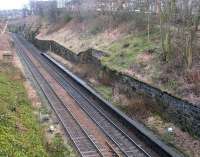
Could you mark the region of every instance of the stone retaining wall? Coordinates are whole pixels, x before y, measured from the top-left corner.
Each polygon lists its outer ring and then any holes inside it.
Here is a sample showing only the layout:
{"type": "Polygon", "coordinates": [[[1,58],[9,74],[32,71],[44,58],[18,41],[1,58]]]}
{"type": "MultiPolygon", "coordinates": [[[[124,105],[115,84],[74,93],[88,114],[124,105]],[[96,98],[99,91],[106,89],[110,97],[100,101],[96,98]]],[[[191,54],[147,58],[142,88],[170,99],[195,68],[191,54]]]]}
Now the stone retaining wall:
{"type": "Polygon", "coordinates": [[[113,70],[108,67],[102,65],[99,58],[107,53],[92,49],[82,52],[77,55],[71,51],[59,44],[54,41],[47,41],[35,39],[34,44],[35,46],[44,51],[51,51],[63,57],[68,60],[72,61],[72,62],[92,64],[100,67],[101,71],[102,72],[114,82],[121,84],[126,91],[130,94],[134,92],[141,94],[147,97],[153,102],[152,108],[164,118],[174,123],[183,129],[187,131],[196,136],[200,137],[200,109],[198,105],[192,104],[187,101],[182,100],[167,93],[162,91],[161,90],[138,80],[134,79],[134,78],[121,73],[115,70],[113,70]]]}
{"type": "Polygon", "coordinates": [[[68,49],[54,41],[50,40],[41,40],[35,39],[35,40],[31,42],[38,48],[43,51],[51,51],[63,57],[64,58],[73,62],[78,62],[78,58],[80,58],[74,53],[68,49]]]}

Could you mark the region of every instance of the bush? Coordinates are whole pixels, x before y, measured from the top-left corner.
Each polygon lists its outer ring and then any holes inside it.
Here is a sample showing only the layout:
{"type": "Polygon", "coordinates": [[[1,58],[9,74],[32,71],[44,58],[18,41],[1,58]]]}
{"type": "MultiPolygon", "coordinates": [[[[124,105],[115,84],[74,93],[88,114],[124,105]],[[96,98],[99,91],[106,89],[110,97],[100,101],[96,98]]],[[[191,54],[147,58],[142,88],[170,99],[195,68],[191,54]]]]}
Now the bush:
{"type": "Polygon", "coordinates": [[[91,34],[95,35],[101,32],[103,28],[101,26],[97,25],[98,26],[93,27],[90,32],[91,34]]]}
{"type": "Polygon", "coordinates": [[[63,18],[65,23],[67,23],[71,21],[72,19],[72,18],[69,14],[65,13],[63,18]]]}
{"type": "Polygon", "coordinates": [[[63,140],[60,134],[56,134],[53,138],[51,143],[49,144],[48,144],[47,148],[48,146],[48,150],[50,157],[67,157],[65,156],[69,157],[73,156],[73,153],[71,148],[69,148],[65,145],[63,140]]]}

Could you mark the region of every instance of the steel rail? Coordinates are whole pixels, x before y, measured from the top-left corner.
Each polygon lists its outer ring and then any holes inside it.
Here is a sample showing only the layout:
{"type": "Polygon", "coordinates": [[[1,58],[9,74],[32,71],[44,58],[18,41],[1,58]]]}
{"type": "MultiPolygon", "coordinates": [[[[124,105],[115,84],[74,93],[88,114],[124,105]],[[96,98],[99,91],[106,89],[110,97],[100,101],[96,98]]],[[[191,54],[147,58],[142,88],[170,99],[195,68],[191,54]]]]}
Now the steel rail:
{"type": "MultiPolygon", "coordinates": [[[[38,62],[39,61],[42,66],[43,64],[43,62],[42,64],[39,58],[38,62]]],[[[50,71],[49,74],[53,77],[54,77],[50,71]]],[[[114,154],[118,154],[116,151],[115,153],[113,149],[112,149],[114,153],[114,154]]],[[[57,81],[62,87],[62,83],[61,85],[60,82],[57,80],[57,81]]],[[[116,144],[114,140],[113,142],[116,144]]],[[[77,102],[74,98],[73,99],[77,102]]],[[[89,118],[91,118],[90,115],[89,118]]],[[[54,78],[55,79],[56,81],[56,78],[54,78]]],[[[88,115],[87,112],[86,114],[88,115]]],[[[34,53],[33,54],[34,56],[34,53]]],[[[70,94],[70,96],[71,96],[71,95],[70,94]]],[[[66,106],[65,105],[65,107],[66,107],[66,106]]],[[[105,133],[106,133],[106,132],[105,131],[105,133]]]]}
{"type": "MultiPolygon", "coordinates": [[[[83,129],[83,131],[88,137],[95,147],[96,147],[96,145],[92,140],[89,135],[89,133],[88,135],[84,128],[82,128],[80,124],[72,115],[68,109],[69,114],[72,116],[72,117],[78,124],[80,127],[82,131],[83,129]]],[[[42,90],[46,97],[48,97],[45,93],[43,89],[42,90]]],[[[55,108],[54,111],[58,114],[55,108]]],[[[59,118],[62,122],[62,118],[59,117],[59,118]]],[[[83,153],[82,154],[81,152],[82,156],[84,156],[83,153]]],[[[97,151],[100,153],[100,150],[97,151]]],[[[99,155],[102,156],[104,155],[99,155]]],[[[48,102],[50,102],[49,100],[48,102]]],[[[29,61],[29,63],[30,63],[30,62],[29,61]]],[[[28,66],[28,63],[27,64],[28,66]]],[[[58,97],[58,99],[59,99],[59,98],[58,97]]],[[[53,105],[53,104],[52,103],[52,105],[53,105]]],[[[63,122],[63,124],[64,124],[64,123],[63,122]]],[[[69,130],[68,131],[69,133],[69,130]]],[[[97,149],[98,149],[98,148],[97,147],[97,149]]]]}
{"type": "MultiPolygon", "coordinates": [[[[95,119],[93,115],[90,114],[94,114],[90,111],[89,111],[83,107],[79,100],[72,94],[69,92],[68,92],[73,98],[77,103],[79,103],[80,106],[88,115],[103,131],[106,135],[107,134],[108,137],[112,139],[112,140],[118,147],[123,153],[124,155],[129,156],[131,156],[127,153],[121,148],[121,143],[120,143],[113,138],[112,135],[109,135],[106,130],[102,127],[101,122],[96,119],[95,119]]],[[[111,121],[105,114],[96,107],[94,106],[96,105],[91,104],[89,100],[85,96],[78,92],[78,89],[77,89],[70,84],[70,86],[76,90],[81,96],[85,98],[86,101],[87,99],[87,102],[91,105],[108,121],[117,129],[126,136],[129,136],[124,132],[111,121]]],[[[66,83],[64,82],[60,82],[60,83],[63,87],[64,88],[66,89],[64,90],[70,90],[66,87],[66,83]]],[[[131,143],[132,142],[137,145],[139,149],[140,149],[138,145],[131,139],[131,143]]]]}
{"type": "MultiPolygon", "coordinates": [[[[78,93],[91,105],[95,108],[97,112],[98,112],[109,122],[118,130],[125,136],[139,149],[146,155],[144,156],[151,157],[147,152],[138,145],[137,144],[134,140],[133,140],[122,130],[113,122],[107,117],[108,116],[96,106],[92,103],[90,101],[87,97],[80,92],[77,88],[72,85],[72,83],[69,83],[70,86],[78,93]]],[[[122,144],[117,142],[112,137],[112,135],[109,135],[106,130],[102,127],[100,122],[95,119],[93,115],[84,108],[80,102],[74,95],[69,92],[68,92],[80,106],[88,115],[103,131],[106,135],[107,134],[118,147],[126,156],[131,156],[122,149],[120,145],[122,144]]],[[[60,83],[67,92],[69,90],[66,85],[66,82],[63,81],[61,82],[60,83]]],[[[58,72],[58,75],[61,75],[59,76],[66,80],[66,77],[64,77],[60,74],[58,72]]],[[[49,64],[47,65],[51,66],[52,68],[54,67],[49,64]]],[[[59,81],[58,79],[57,81],[59,81]]],[[[56,73],[56,70],[55,71],[56,73]]]]}
{"type": "Polygon", "coordinates": [[[115,148],[108,142],[106,142],[106,143],[111,150],[112,150],[113,154],[114,157],[122,157],[121,154],[119,154],[115,148]]]}

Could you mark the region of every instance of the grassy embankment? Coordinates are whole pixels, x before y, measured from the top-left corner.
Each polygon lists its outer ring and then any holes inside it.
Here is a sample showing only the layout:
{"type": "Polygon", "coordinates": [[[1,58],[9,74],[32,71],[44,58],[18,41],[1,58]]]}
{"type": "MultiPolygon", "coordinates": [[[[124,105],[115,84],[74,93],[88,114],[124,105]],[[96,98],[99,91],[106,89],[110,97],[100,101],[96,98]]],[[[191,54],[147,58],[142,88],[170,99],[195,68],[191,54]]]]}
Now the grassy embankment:
{"type": "Polygon", "coordinates": [[[51,143],[47,145],[45,138],[44,131],[44,126],[40,125],[37,118],[33,113],[34,109],[31,104],[27,97],[27,95],[23,83],[23,77],[20,73],[18,69],[7,65],[0,65],[0,156],[2,157],[6,156],[15,157],[59,157],[70,156],[73,154],[72,151],[67,148],[63,142],[61,136],[57,135],[53,138],[51,143]]]}
{"type": "Polygon", "coordinates": [[[37,122],[36,117],[33,116],[32,112],[32,108],[26,94],[25,90],[23,86],[23,81],[20,79],[14,79],[13,71],[15,74],[15,69],[13,67],[11,71],[10,67],[9,69],[0,73],[0,113],[1,116],[0,121],[0,147],[1,145],[0,152],[1,156],[47,156],[47,152],[45,151],[44,146],[42,134],[42,130],[37,122]]]}
{"type": "MultiPolygon", "coordinates": [[[[119,71],[123,71],[131,68],[132,65],[137,64],[137,65],[144,64],[140,67],[141,73],[144,73],[155,76],[151,78],[159,79],[161,72],[162,72],[160,68],[156,67],[157,64],[161,67],[159,60],[160,53],[159,52],[160,48],[158,44],[154,41],[155,42],[148,42],[147,37],[143,36],[144,35],[135,37],[130,35],[124,38],[114,42],[107,47],[102,48],[110,54],[102,59],[102,64],[106,65],[111,68],[119,71]],[[145,53],[149,54],[155,58],[151,60],[151,66],[144,62],[142,62],[138,59],[137,56],[145,53]],[[146,67],[151,67],[147,70],[146,67]],[[153,52],[147,52],[150,50],[153,52]]],[[[159,115],[154,113],[150,113],[145,119],[137,119],[141,122],[155,133],[160,136],[160,137],[164,142],[180,151],[186,156],[196,156],[193,154],[196,150],[188,149],[190,150],[185,149],[188,148],[178,141],[178,132],[181,132],[174,124],[168,122],[163,120],[159,115]],[[169,134],[164,130],[168,127],[171,127],[176,128],[177,133],[173,134],[169,134]]],[[[111,102],[118,108],[130,116],[134,117],[135,113],[129,112],[132,110],[131,105],[127,106],[127,105],[116,102],[114,94],[111,86],[99,84],[94,87],[105,99],[111,102]]],[[[173,91],[176,87],[177,83],[173,80],[170,80],[164,84],[160,87],[164,90],[168,90],[173,91]]],[[[187,136],[187,138],[195,141],[196,139],[187,135],[187,133],[182,133],[184,137],[187,136]]],[[[151,34],[151,38],[157,38],[157,33],[151,34]]],[[[139,103],[135,106],[140,105],[139,103]]],[[[187,143],[186,141],[182,143],[187,143]]],[[[141,108],[139,107],[141,111],[141,108]]]]}
{"type": "Polygon", "coordinates": [[[121,71],[125,70],[128,68],[136,61],[136,57],[140,54],[146,52],[150,50],[156,49],[156,45],[152,42],[148,42],[147,37],[141,36],[137,36],[137,37],[133,35],[129,35],[119,40],[114,42],[110,45],[106,47],[103,48],[104,50],[109,52],[109,55],[103,58],[102,59],[102,63],[108,66],[113,69],[115,69],[121,71]]]}

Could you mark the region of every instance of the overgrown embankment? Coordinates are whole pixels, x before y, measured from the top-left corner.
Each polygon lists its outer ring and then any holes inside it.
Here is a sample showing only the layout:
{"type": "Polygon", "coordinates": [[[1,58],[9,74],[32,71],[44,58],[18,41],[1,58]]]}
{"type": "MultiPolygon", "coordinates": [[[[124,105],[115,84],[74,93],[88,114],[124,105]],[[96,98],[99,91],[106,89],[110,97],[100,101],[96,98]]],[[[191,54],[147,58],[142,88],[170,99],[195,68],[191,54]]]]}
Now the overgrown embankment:
{"type": "MultiPolygon", "coordinates": [[[[106,56],[106,52],[99,51],[92,49],[82,52],[77,55],[71,51],[55,42],[56,41],[38,40],[36,39],[34,43],[36,46],[44,51],[51,51],[60,56],[72,62],[63,61],[72,71],[76,73],[80,76],[88,81],[91,86],[95,87],[106,99],[110,101],[119,108],[131,117],[136,118],[152,129],[157,132],[162,136],[163,140],[167,142],[184,151],[185,151],[187,147],[183,147],[183,143],[186,143],[181,140],[184,136],[188,136],[187,138],[191,140],[193,139],[186,133],[182,133],[181,138],[178,134],[182,131],[175,126],[178,126],[187,132],[189,132],[193,135],[198,135],[198,125],[199,108],[185,101],[179,99],[169,94],[151,86],[143,82],[137,80],[129,76],[111,68],[107,66],[101,64],[101,57],[106,56]],[[165,130],[168,126],[172,126],[176,129],[176,133],[172,135],[168,134],[165,130]],[[173,123],[167,123],[166,121],[169,121],[173,123]],[[159,123],[163,125],[156,126],[159,123]],[[160,118],[166,119],[164,121],[160,118]]],[[[193,153],[195,149],[189,150],[189,154],[193,153]]]]}
{"type": "Polygon", "coordinates": [[[61,156],[59,157],[70,156],[74,156],[72,148],[66,145],[63,140],[62,136],[60,134],[52,135],[52,139],[47,139],[46,127],[39,122],[39,117],[33,114],[38,112],[36,108],[31,105],[32,103],[28,98],[24,84],[25,79],[24,78],[18,69],[9,65],[0,63],[0,156],[26,157],[33,157],[37,156],[44,157],[54,157],[61,156]]]}
{"type": "Polygon", "coordinates": [[[42,128],[39,124],[36,118],[33,114],[33,109],[30,102],[27,97],[25,89],[23,85],[23,78],[19,71],[15,68],[7,65],[1,65],[0,68],[0,118],[0,156],[48,156],[47,150],[45,150],[43,133],[42,128]]]}
{"type": "Polygon", "coordinates": [[[175,45],[180,42],[178,37],[174,37],[173,51],[167,61],[163,57],[159,25],[157,16],[152,16],[150,28],[147,32],[147,22],[145,18],[141,18],[146,15],[139,14],[121,15],[114,17],[107,15],[96,15],[98,14],[84,15],[84,14],[79,17],[63,12],[63,18],[59,18],[56,23],[52,23],[47,25],[44,19],[41,19],[37,22],[31,21],[32,17],[27,21],[23,21],[21,25],[19,23],[13,26],[21,26],[17,29],[29,38],[33,39],[33,36],[37,35],[37,38],[43,40],[51,40],[71,50],[71,52],[78,54],[82,51],[92,48],[104,51],[106,55],[101,57],[101,63],[107,66],[111,69],[124,73],[132,77],[152,85],[176,96],[187,100],[193,103],[199,103],[200,99],[199,91],[200,87],[199,52],[198,38],[195,36],[195,41],[192,59],[192,64],[190,68],[187,68],[186,61],[185,45],[175,45]]]}
{"type": "Polygon", "coordinates": [[[191,68],[186,67],[184,56],[184,51],[178,52],[180,48],[182,49],[185,47],[175,47],[169,61],[165,61],[163,58],[162,48],[160,42],[160,33],[159,26],[156,22],[151,28],[148,35],[143,21],[135,20],[134,17],[128,17],[129,20],[114,21],[110,16],[102,16],[82,17],[81,19],[76,17],[73,18],[61,27],[59,21],[55,24],[50,25],[41,30],[37,38],[43,40],[52,40],[71,50],[73,52],[77,54],[88,49],[92,48],[104,51],[106,55],[101,57],[101,63],[107,66],[111,69],[121,72],[145,82],[179,97],[187,100],[193,103],[198,103],[200,100],[199,92],[200,86],[199,56],[199,46],[197,45],[193,54],[193,63],[191,68]]]}
{"type": "Polygon", "coordinates": [[[53,41],[47,41],[35,39],[34,43],[36,46],[44,51],[52,51],[57,54],[75,63],[82,64],[87,64],[92,65],[92,68],[89,68],[91,72],[94,71],[96,72],[96,77],[101,81],[103,80],[107,85],[114,86],[118,86],[118,90],[127,95],[130,99],[139,95],[144,95],[143,99],[147,99],[148,105],[146,104],[147,108],[153,112],[160,114],[163,118],[168,119],[180,126],[181,128],[186,130],[198,136],[199,136],[199,129],[197,124],[199,123],[198,117],[200,112],[200,110],[197,106],[193,105],[188,102],[175,97],[157,88],[153,87],[130,76],[122,73],[121,72],[111,68],[108,66],[101,63],[101,58],[106,56],[105,52],[94,50],[96,49],[90,49],[77,55],[61,45],[53,41]],[[135,93],[139,93],[136,96],[135,93]]]}

